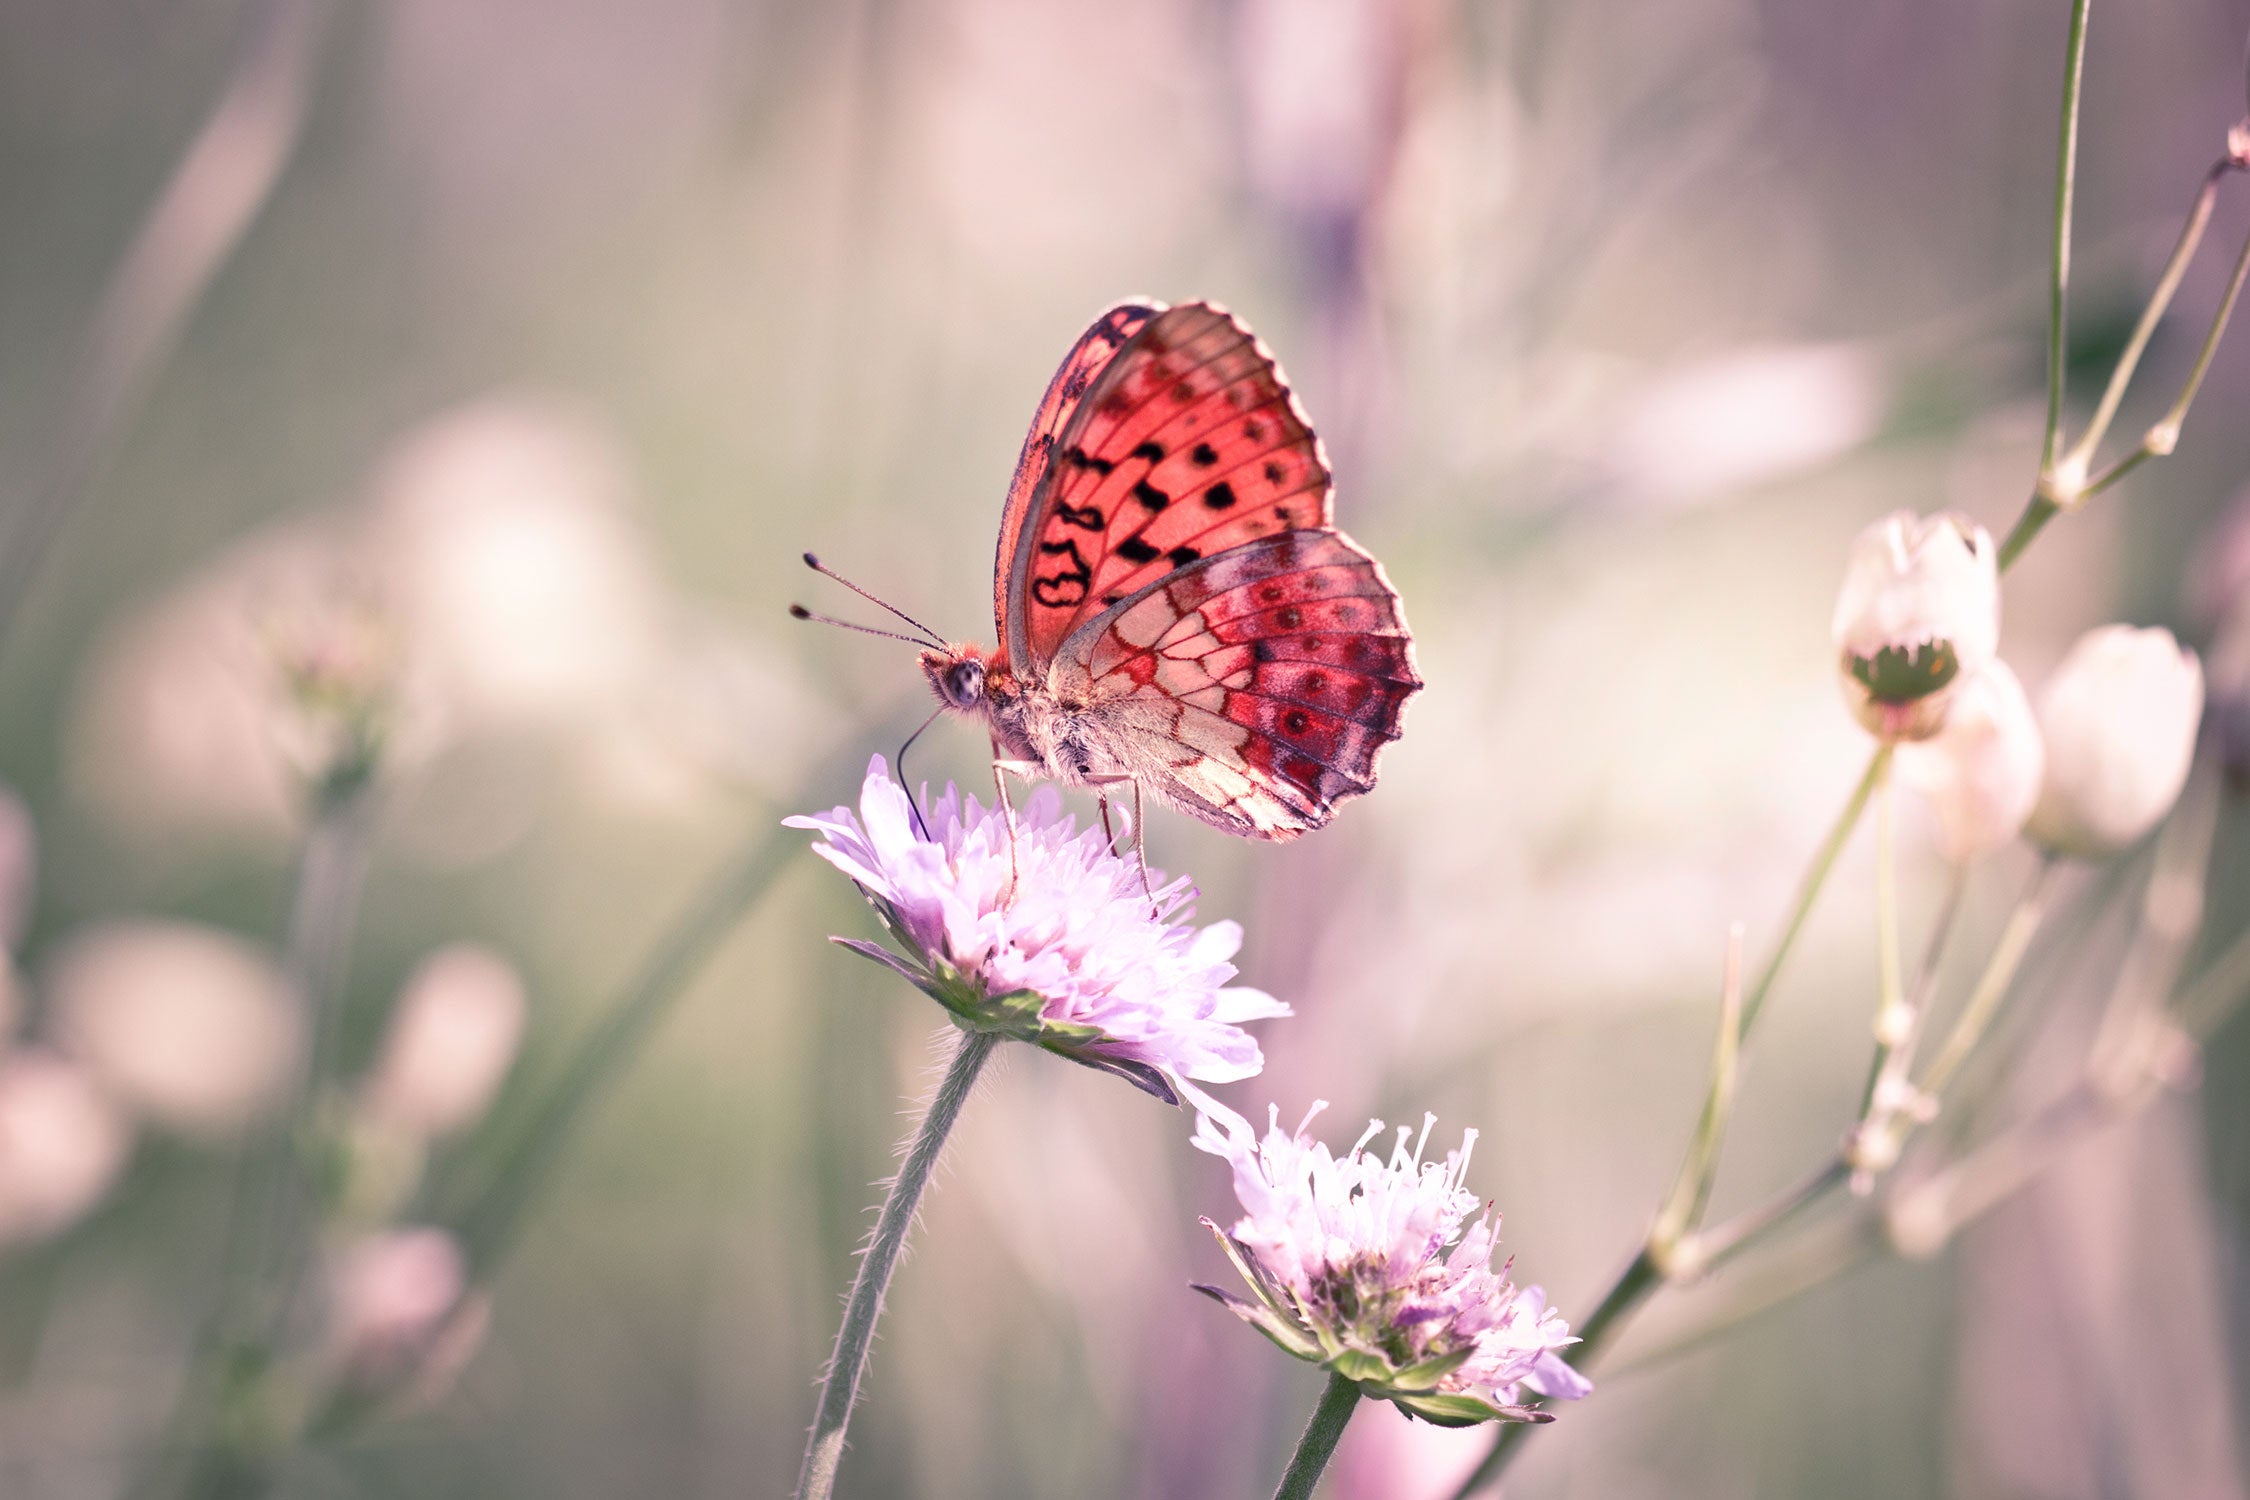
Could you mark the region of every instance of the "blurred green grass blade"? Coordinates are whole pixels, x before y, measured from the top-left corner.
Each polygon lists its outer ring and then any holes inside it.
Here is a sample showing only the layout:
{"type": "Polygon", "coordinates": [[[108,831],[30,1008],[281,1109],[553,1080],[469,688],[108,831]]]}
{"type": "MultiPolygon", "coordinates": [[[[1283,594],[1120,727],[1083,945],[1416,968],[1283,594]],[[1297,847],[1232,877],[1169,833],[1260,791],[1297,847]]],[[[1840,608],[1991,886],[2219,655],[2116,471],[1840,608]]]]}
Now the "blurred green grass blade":
{"type": "Polygon", "coordinates": [[[545,1095],[520,1113],[488,1169],[485,1183],[459,1217],[458,1230],[473,1280],[484,1280],[510,1250],[524,1217],[588,1113],[631,1066],[713,953],[759,902],[804,846],[805,836],[776,823],[758,835],[693,900],[575,1050],[545,1095]]]}

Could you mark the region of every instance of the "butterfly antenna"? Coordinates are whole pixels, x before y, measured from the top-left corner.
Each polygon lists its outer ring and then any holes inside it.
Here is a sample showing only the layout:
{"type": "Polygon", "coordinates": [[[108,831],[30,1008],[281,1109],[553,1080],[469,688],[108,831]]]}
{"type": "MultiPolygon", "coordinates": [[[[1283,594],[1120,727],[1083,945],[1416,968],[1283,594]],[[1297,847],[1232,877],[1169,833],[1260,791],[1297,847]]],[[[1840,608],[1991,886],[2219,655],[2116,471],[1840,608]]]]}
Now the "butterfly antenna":
{"type": "Polygon", "coordinates": [[[920,646],[927,646],[932,643],[921,638],[856,623],[811,611],[800,605],[792,603],[789,607],[789,613],[793,618],[832,625],[849,630],[904,642],[920,646]]]}
{"type": "Polygon", "coordinates": [[[826,566],[812,552],[806,552],[802,558],[809,568],[837,582],[923,633],[931,643],[942,649],[947,643],[937,633],[911,616],[826,566]]]}
{"type": "MultiPolygon", "coordinates": [[[[920,736],[944,711],[942,703],[902,743],[894,759],[899,784],[903,788],[911,788],[905,773],[905,761],[908,750],[920,736]]],[[[910,813],[924,841],[935,842],[921,811],[918,800],[909,789],[908,794],[910,813]]]]}

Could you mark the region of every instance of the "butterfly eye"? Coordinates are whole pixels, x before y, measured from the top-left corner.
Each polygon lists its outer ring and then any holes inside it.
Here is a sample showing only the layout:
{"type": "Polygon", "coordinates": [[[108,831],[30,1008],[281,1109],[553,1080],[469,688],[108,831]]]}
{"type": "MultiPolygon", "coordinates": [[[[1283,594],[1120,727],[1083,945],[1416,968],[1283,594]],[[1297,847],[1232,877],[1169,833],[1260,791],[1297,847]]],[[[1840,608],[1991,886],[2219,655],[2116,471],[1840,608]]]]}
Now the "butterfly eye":
{"type": "Polygon", "coordinates": [[[947,695],[956,705],[964,707],[974,705],[983,697],[984,671],[981,662],[963,661],[955,665],[948,671],[946,682],[947,695]]]}

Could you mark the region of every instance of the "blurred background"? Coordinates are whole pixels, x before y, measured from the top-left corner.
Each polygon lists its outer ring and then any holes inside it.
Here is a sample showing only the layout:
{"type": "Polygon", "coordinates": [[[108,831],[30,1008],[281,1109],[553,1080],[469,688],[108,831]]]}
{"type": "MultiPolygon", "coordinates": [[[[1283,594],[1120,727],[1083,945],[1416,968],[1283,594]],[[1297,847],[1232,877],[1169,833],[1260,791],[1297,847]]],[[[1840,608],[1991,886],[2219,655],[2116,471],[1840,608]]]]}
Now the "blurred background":
{"type": "MultiPolygon", "coordinates": [[[[465,1296],[414,1393],[278,1459],[267,1478],[302,1496],[779,1496],[791,1483],[842,1291],[909,1099],[928,1083],[936,1010],[823,935],[872,936],[865,907],[776,820],[843,800],[925,704],[906,649],[788,621],[788,600],[856,612],[796,560],[807,547],[953,637],[982,641],[999,498],[1047,375],[1091,315],[1123,295],[1223,300],[1273,345],[1330,447],[1341,519],[1400,587],[1428,681],[1375,794],[1299,845],[1257,848],[1159,813],[1148,852],[1248,929],[1243,979],[1293,1003],[1236,1108],[1330,1100],[1333,1139],[1371,1115],[1481,1131],[1469,1185],[1499,1205],[1518,1271],[1580,1320],[1645,1232],[1701,1099],[1727,922],[1760,953],[1866,751],[1837,694],[1826,627],[1848,539],[1888,509],[1960,507],[1999,532],[2028,495],[2040,441],[2046,245],[2066,7],[2015,0],[1805,7],[1768,0],[1149,0],[1149,4],[751,0],[0,0],[0,1037],[0,1496],[28,1500],[128,1493],[196,1398],[187,1374],[240,1247],[236,1186],[282,1118],[318,1125],[320,1232],[283,1315],[290,1360],[252,1419],[298,1420],[294,1379],[352,1383],[465,1296]],[[612,1037],[568,1132],[537,1108],[711,882],[758,897],[645,1032],[612,1037]],[[536,1193],[496,1220],[480,1188],[527,1138],[553,1143],[536,1193]],[[370,713],[383,730],[370,785],[308,786],[351,756],[370,713]]],[[[1682,1358],[1632,1371],[1668,1309],[1626,1335],[1599,1393],[1532,1440],[1510,1483],[1523,1496],[2241,1495],[2249,1415],[2250,1025],[2209,1049],[2201,1087],[2108,1134],[1930,1261],[1877,1260],[1682,1358]]],[[[1162,1497],[1266,1493],[1321,1384],[1186,1287],[1225,1273],[1196,1216],[1235,1213],[1224,1165],[1187,1147],[1189,1121],[1117,1082],[1014,1048],[971,1106],[894,1292],[842,1479],[852,1497],[1162,1497]]],[[[2244,97],[2241,0],[2095,7],[2087,74],[2072,369],[2079,425],[2244,97]]],[[[2178,454],[2049,529],[2008,583],[2003,651],[2033,690],[2079,629],[2118,617],[2203,641],[2250,570],[2250,348],[2221,351],[2178,454]]],[[[1760,1034],[1716,1208],[1756,1204],[1821,1161],[1857,1102],[1876,978],[1866,840],[1848,854],[1760,1034]]],[[[1438,1496],[1487,1446],[1367,1407],[1347,1435],[1331,1494],[1438,1496]]],[[[2178,388],[2250,219],[2234,183],[2112,440],[2129,443],[2178,388]]],[[[2122,923],[2089,915],[2031,963],[2030,1005],[2090,1008],[2115,966],[2122,923]]],[[[1957,1001],[2031,867],[2020,851],[1979,872],[1948,978],[1957,1001]]],[[[2209,947],[2250,923],[2250,822],[2220,824],[2209,947]]],[[[925,736],[913,774],[981,782],[985,747],[958,722],[925,736]]],[[[1909,944],[1938,901],[1938,860],[1907,823],[1909,944]]],[[[2003,1094],[2036,1101],[2070,1059],[2030,1057],[2003,1094]]]]}

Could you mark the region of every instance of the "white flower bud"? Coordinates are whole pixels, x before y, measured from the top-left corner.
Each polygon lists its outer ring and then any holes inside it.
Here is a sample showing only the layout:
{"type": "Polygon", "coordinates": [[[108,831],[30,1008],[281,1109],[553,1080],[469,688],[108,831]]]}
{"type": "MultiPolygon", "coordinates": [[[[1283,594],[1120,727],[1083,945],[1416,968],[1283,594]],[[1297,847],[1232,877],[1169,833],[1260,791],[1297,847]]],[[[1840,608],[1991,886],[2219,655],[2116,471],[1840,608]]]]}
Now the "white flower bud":
{"type": "Polygon", "coordinates": [[[488,1322],[488,1309],[482,1297],[467,1292],[468,1263],[461,1246],[450,1234],[432,1227],[388,1229],[351,1243],[337,1255],[330,1274],[329,1357],[353,1382],[379,1391],[409,1381],[409,1397],[425,1401],[439,1395],[476,1352],[488,1322]]]}
{"type": "Polygon", "coordinates": [[[2046,759],[2040,728],[2018,679],[2005,663],[1996,659],[1958,684],[1943,728],[1931,740],[1899,746],[1895,765],[1901,781],[1926,798],[1936,819],[1938,850],[1952,864],[1965,864],[2005,846],[2021,832],[2039,798],[2046,759]]]}
{"type": "Polygon", "coordinates": [[[1845,696],[1863,725],[1886,740],[1927,738],[1943,726],[1956,681],[1979,670],[1996,656],[1999,628],[1997,554],[1988,532],[1954,512],[1919,517],[1903,509],[1868,526],[1853,543],[1832,626],[1845,696]]]}
{"type": "Polygon", "coordinates": [[[131,1130],[80,1067],[42,1048],[24,1048],[0,1057],[0,1244],[43,1239],[61,1231],[91,1208],[114,1182],[131,1149],[131,1130]]]}
{"type": "Polygon", "coordinates": [[[524,1023],[525,989],[512,967],[490,950],[471,944],[455,944],[429,955],[410,976],[397,1002],[378,1060],[364,1087],[363,1105],[373,1120],[418,1138],[449,1135],[481,1117],[514,1059],[524,1023]]]}
{"type": "Polygon", "coordinates": [[[2046,772],[2040,797],[2027,829],[2032,837],[2062,853],[2089,858],[2104,857],[2138,841],[2168,813],[2185,785],[2203,705],[2203,678],[2199,660],[2165,629],[2108,625],[2090,631],[2076,642],[2043,691],[2038,715],[2046,744],[2046,772]]]}
{"type": "Polygon", "coordinates": [[[127,921],[100,924],[72,936],[46,976],[58,1041],[91,1070],[115,1099],[146,1119],[191,1136],[228,1137],[280,1099],[301,1064],[305,1027],[296,997],[267,953],[227,932],[182,921],[127,921]]]}

